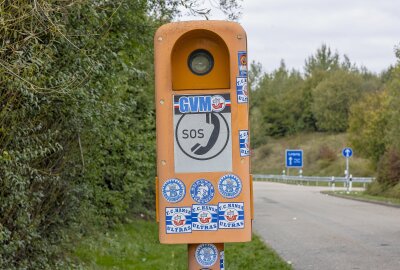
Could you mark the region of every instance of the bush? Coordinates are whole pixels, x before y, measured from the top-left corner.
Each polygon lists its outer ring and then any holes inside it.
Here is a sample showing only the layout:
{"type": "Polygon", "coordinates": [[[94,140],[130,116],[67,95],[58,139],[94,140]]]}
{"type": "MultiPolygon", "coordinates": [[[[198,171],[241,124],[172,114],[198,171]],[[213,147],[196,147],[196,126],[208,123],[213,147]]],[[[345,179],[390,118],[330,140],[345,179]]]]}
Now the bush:
{"type": "Polygon", "coordinates": [[[325,144],[323,144],[319,149],[318,156],[317,154],[318,159],[329,161],[334,161],[337,159],[337,155],[335,151],[330,148],[330,147],[325,144]]]}
{"type": "Polygon", "coordinates": [[[366,192],[371,195],[376,195],[374,196],[382,195],[382,194],[384,190],[378,181],[373,181],[373,182],[367,185],[367,187],[366,192]]]}
{"type": "Polygon", "coordinates": [[[389,188],[393,187],[399,183],[400,183],[400,152],[394,148],[392,148],[385,152],[385,153],[382,157],[378,165],[378,174],[377,181],[383,186],[389,188]]]}
{"type": "Polygon", "coordinates": [[[262,145],[261,147],[257,149],[258,154],[258,158],[260,159],[264,159],[268,157],[272,152],[272,150],[270,146],[268,145],[262,145]]]}

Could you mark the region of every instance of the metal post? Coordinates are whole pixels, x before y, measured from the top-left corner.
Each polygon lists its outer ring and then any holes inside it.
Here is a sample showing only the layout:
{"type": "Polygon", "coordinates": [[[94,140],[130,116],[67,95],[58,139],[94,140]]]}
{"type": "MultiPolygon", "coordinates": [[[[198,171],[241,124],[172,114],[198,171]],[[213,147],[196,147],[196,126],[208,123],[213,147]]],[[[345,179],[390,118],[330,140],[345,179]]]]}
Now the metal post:
{"type": "Polygon", "coordinates": [[[346,157],[346,177],[347,189],[347,193],[349,193],[349,159],[350,158],[346,157]]]}
{"type": "Polygon", "coordinates": [[[224,270],[224,243],[217,243],[213,244],[188,244],[188,270],[199,270],[203,269],[216,270],[224,270]]]}
{"type": "Polygon", "coordinates": [[[335,190],[335,178],[336,177],[332,176],[331,185],[333,193],[335,190]]]}
{"type": "Polygon", "coordinates": [[[352,190],[352,176],[350,173],[349,180],[349,192],[353,191],[352,190]]]}

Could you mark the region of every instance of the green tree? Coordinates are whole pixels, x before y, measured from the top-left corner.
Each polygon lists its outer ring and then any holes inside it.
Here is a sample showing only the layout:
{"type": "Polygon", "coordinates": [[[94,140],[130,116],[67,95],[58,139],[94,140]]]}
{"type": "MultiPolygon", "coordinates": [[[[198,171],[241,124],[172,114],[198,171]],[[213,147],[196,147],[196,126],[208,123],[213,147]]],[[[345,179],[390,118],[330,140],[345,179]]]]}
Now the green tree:
{"type": "Polygon", "coordinates": [[[376,165],[386,150],[387,141],[384,139],[388,131],[389,111],[388,113],[389,100],[387,91],[379,91],[377,92],[373,92],[365,96],[358,102],[351,107],[349,121],[349,127],[348,131],[349,135],[349,140],[357,152],[364,156],[373,160],[376,165]]]}
{"type": "Polygon", "coordinates": [[[348,126],[348,119],[350,107],[354,102],[358,100],[362,91],[362,78],[359,74],[342,70],[337,70],[332,72],[312,90],[313,100],[312,107],[312,111],[315,117],[317,126],[319,130],[324,131],[342,132],[346,130],[348,126]]]}
{"type": "Polygon", "coordinates": [[[287,134],[292,134],[301,129],[301,122],[299,122],[302,111],[302,93],[301,91],[303,80],[299,72],[293,71],[288,71],[283,61],[282,62],[280,68],[276,70],[271,74],[264,75],[256,91],[257,100],[255,101],[256,107],[253,112],[258,114],[256,126],[259,125],[258,130],[260,130],[260,136],[283,136],[287,134]]]}
{"type": "MultiPolygon", "coordinates": [[[[305,66],[304,69],[306,77],[311,77],[317,75],[317,73],[332,71],[340,67],[340,57],[337,52],[333,53],[329,47],[325,44],[322,44],[320,48],[318,48],[315,54],[310,56],[305,62],[305,66]]],[[[344,63],[349,63],[348,58],[344,63]]]]}

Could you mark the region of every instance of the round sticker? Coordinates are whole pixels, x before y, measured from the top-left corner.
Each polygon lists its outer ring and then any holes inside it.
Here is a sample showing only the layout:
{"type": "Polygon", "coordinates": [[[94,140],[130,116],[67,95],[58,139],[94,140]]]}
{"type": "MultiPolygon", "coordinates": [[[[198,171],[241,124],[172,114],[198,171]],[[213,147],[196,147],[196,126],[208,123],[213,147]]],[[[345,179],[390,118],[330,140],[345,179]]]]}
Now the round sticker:
{"type": "Polygon", "coordinates": [[[224,197],[230,199],[237,197],[241,192],[242,188],[242,184],[240,178],[235,175],[231,174],[229,174],[222,177],[221,177],[218,183],[218,189],[220,194],[224,197]]]}
{"type": "Polygon", "coordinates": [[[218,255],[218,251],[215,245],[211,244],[200,244],[196,249],[195,256],[196,260],[201,266],[205,267],[209,267],[213,266],[216,263],[218,255]]]}
{"type": "Polygon", "coordinates": [[[226,106],[226,102],[225,100],[222,96],[218,95],[213,95],[211,99],[212,108],[214,112],[218,112],[222,111],[225,107],[226,106]]]}
{"type": "Polygon", "coordinates": [[[163,184],[162,189],[162,193],[164,197],[167,201],[172,203],[176,203],[180,201],[184,198],[186,193],[184,184],[181,180],[174,178],[168,180],[163,184]]]}
{"type": "Polygon", "coordinates": [[[190,189],[190,194],[194,201],[201,204],[205,204],[209,202],[213,199],[215,192],[212,183],[205,179],[200,179],[195,181],[192,185],[190,189]]]}

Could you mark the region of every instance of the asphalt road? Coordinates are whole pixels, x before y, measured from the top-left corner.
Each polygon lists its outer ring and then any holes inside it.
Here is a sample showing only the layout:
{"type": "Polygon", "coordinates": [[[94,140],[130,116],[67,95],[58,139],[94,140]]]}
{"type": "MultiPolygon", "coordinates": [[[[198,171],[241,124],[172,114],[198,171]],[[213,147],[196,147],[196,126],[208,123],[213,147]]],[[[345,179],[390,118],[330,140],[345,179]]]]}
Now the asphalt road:
{"type": "Polygon", "coordinates": [[[287,261],[291,262],[295,270],[329,270],[333,269],[342,270],[352,269],[371,270],[400,270],[400,208],[395,208],[333,197],[321,194],[320,190],[328,188],[299,186],[265,182],[254,182],[254,190],[255,218],[253,227],[258,234],[287,261]]]}

